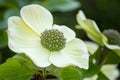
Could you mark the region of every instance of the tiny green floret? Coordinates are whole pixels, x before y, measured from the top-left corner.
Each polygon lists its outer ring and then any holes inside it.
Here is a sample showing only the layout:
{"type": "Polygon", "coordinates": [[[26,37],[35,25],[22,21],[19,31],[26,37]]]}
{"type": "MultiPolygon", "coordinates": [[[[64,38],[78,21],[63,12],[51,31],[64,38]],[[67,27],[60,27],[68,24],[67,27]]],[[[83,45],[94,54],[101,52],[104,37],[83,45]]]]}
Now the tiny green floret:
{"type": "Polygon", "coordinates": [[[63,33],[56,29],[49,29],[51,30],[46,30],[42,33],[40,39],[41,37],[41,42],[42,46],[50,51],[59,51],[64,48],[66,43],[66,39],[64,37],[63,33]]]}
{"type": "Polygon", "coordinates": [[[108,43],[115,45],[119,45],[120,47],[120,34],[117,30],[111,29],[107,29],[109,30],[104,30],[103,33],[108,39],[108,43]]]}

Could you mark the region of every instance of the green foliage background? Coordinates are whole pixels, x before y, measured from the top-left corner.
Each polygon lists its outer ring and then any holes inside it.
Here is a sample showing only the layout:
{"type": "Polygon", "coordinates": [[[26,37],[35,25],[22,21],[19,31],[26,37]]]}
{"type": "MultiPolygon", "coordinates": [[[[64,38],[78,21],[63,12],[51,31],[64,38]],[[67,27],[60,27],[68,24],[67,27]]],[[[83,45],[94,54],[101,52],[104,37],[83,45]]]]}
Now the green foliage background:
{"type": "MultiPolygon", "coordinates": [[[[45,7],[49,10],[50,10],[53,15],[55,24],[66,25],[72,29],[76,31],[77,37],[78,37],[84,40],[88,39],[85,34],[84,31],[77,30],[75,27],[75,26],[77,23],[76,19],[76,15],[79,9],[83,10],[87,17],[91,19],[95,20],[99,27],[102,32],[105,29],[115,29],[119,31],[120,33],[120,0],[0,0],[0,64],[1,64],[6,61],[9,57],[11,57],[16,53],[14,53],[10,50],[9,49],[7,43],[8,43],[6,31],[7,29],[7,21],[10,16],[20,16],[19,12],[21,7],[25,6],[23,5],[34,4],[39,4],[45,7]]],[[[34,73],[34,71],[29,71],[29,73],[34,73]]],[[[19,65],[19,62],[17,62],[19,67],[21,67],[21,65],[19,65]]],[[[112,59],[114,57],[111,57],[111,61],[112,59]]],[[[7,64],[2,64],[5,65],[7,64]]],[[[13,64],[12,62],[11,64],[13,64]]],[[[64,71],[63,73],[65,73],[64,71]]],[[[114,64],[114,61],[113,62],[114,64]]],[[[64,78],[64,75],[63,76],[64,78]]]]}

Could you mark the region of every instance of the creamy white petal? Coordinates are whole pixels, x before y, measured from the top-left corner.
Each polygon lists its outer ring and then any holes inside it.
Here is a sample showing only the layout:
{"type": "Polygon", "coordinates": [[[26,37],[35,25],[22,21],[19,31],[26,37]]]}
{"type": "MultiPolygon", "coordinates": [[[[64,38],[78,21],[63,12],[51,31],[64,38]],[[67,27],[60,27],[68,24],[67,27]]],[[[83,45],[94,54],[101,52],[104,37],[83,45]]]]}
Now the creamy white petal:
{"type": "Polygon", "coordinates": [[[89,41],[85,41],[86,44],[89,52],[92,54],[94,54],[98,48],[99,47],[96,43],[89,41]]]}
{"type": "Polygon", "coordinates": [[[28,48],[39,47],[40,46],[39,43],[40,45],[40,40],[39,35],[38,35],[31,29],[25,24],[24,24],[23,20],[19,17],[13,16],[15,17],[10,17],[8,20],[8,31],[7,29],[8,37],[8,44],[10,49],[18,53],[22,53],[24,48],[28,48]]]}
{"type": "Polygon", "coordinates": [[[57,29],[63,33],[64,37],[65,37],[67,42],[70,41],[76,37],[74,36],[76,36],[74,31],[66,26],[62,25],[62,26],[57,25],[53,25],[53,28],[56,29],[57,29]]]}
{"type": "Polygon", "coordinates": [[[50,58],[49,59],[52,64],[58,67],[65,67],[69,65],[72,65],[72,61],[69,57],[68,59],[68,56],[64,55],[61,51],[59,52],[51,52],[50,58]]]}
{"type": "Polygon", "coordinates": [[[28,5],[23,7],[20,12],[23,19],[26,24],[30,26],[33,30],[39,34],[45,30],[46,29],[50,29],[52,26],[53,22],[53,18],[51,14],[48,10],[41,6],[36,4],[31,4],[33,5],[28,5]]]}
{"type": "Polygon", "coordinates": [[[77,66],[81,68],[88,69],[89,63],[88,64],[89,60],[89,55],[87,49],[87,47],[84,42],[79,39],[73,39],[72,41],[68,42],[63,50],[62,49],[60,53],[51,54],[52,56],[51,55],[50,60],[54,65],[59,66],[65,67],[66,66],[71,64],[77,66]]]}
{"type": "Polygon", "coordinates": [[[89,55],[86,44],[81,40],[76,38],[74,39],[73,40],[68,42],[66,45],[66,47],[61,51],[63,51],[63,55],[64,54],[69,57],[69,58],[73,60],[73,63],[71,64],[73,64],[80,67],[81,68],[88,69],[89,65],[89,55]]]}
{"type": "Polygon", "coordinates": [[[94,75],[94,76],[83,79],[84,80],[97,80],[98,76],[99,75],[94,75]]]}
{"type": "Polygon", "coordinates": [[[78,16],[83,20],[87,19],[86,18],[86,17],[83,11],[81,9],[78,13],[78,16]]]}
{"type": "Polygon", "coordinates": [[[24,51],[27,56],[39,67],[47,67],[51,64],[49,60],[50,52],[41,46],[42,47],[36,48],[26,48],[25,51],[24,51]]]}
{"type": "Polygon", "coordinates": [[[120,74],[118,68],[117,70],[117,65],[111,65],[113,64],[109,65],[103,65],[101,69],[102,73],[108,77],[109,79],[110,80],[116,80],[116,79],[119,75],[120,74]]]}
{"type": "Polygon", "coordinates": [[[59,52],[57,52],[51,53],[50,59],[51,63],[52,63],[56,66],[60,67],[64,67],[69,65],[73,65],[77,66],[81,68],[88,69],[89,63],[88,64],[89,60],[89,55],[87,49],[87,47],[84,42],[79,39],[73,39],[73,40],[68,42],[65,47],[64,49],[59,52]]]}

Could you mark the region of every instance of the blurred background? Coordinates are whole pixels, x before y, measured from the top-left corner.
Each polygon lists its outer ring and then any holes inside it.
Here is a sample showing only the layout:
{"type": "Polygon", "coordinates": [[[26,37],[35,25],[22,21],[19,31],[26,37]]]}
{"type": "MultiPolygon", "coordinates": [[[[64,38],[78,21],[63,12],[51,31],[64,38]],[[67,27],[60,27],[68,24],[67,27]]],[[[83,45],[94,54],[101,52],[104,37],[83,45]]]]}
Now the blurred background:
{"type": "Polygon", "coordinates": [[[84,31],[78,30],[75,27],[75,26],[77,23],[76,19],[76,15],[77,13],[80,9],[84,11],[84,12],[88,19],[89,18],[95,20],[99,27],[101,31],[105,30],[106,29],[115,29],[119,31],[120,33],[120,0],[0,0],[0,64],[4,62],[5,62],[6,59],[13,56],[16,53],[14,53],[10,50],[9,49],[7,45],[8,42],[7,37],[6,31],[7,29],[7,21],[10,16],[20,16],[20,14],[19,12],[21,8],[22,7],[29,4],[39,4],[43,6],[49,10],[53,15],[54,19],[54,23],[56,24],[65,25],[76,31],[77,37],[78,37],[84,40],[89,39],[86,36],[84,31]]]}

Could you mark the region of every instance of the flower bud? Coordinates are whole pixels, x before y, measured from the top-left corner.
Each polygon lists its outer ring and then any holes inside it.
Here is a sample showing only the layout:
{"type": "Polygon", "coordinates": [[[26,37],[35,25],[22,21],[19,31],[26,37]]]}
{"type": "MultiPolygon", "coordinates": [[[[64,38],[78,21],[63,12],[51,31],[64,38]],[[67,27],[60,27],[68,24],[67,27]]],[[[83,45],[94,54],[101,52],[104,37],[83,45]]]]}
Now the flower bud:
{"type": "Polygon", "coordinates": [[[108,39],[108,43],[114,45],[120,45],[120,34],[117,30],[111,29],[107,29],[109,30],[104,30],[103,33],[107,38],[108,39]]]}

